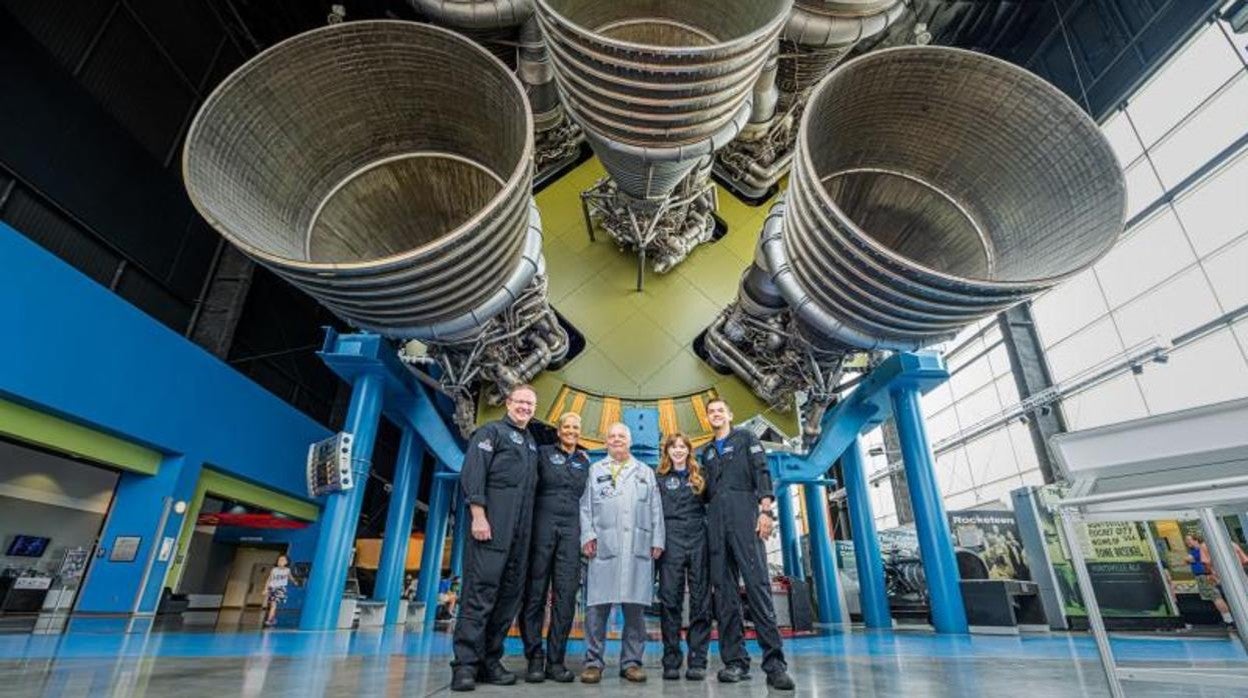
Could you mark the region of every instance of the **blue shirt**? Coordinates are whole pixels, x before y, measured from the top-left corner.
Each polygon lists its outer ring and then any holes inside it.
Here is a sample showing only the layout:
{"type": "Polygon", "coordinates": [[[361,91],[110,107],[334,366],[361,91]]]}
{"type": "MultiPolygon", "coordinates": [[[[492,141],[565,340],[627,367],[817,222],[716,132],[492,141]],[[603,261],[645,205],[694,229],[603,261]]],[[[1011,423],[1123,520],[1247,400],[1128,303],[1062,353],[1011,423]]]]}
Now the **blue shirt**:
{"type": "Polygon", "coordinates": [[[714,445],[716,453],[722,455],[724,446],[727,441],[727,436],[723,439],[718,439],[714,440],[714,445]]]}
{"type": "Polygon", "coordinates": [[[1207,574],[1206,566],[1201,559],[1201,551],[1199,547],[1193,547],[1188,549],[1189,554],[1192,558],[1192,562],[1190,564],[1191,571],[1193,575],[1203,575],[1207,574]]]}

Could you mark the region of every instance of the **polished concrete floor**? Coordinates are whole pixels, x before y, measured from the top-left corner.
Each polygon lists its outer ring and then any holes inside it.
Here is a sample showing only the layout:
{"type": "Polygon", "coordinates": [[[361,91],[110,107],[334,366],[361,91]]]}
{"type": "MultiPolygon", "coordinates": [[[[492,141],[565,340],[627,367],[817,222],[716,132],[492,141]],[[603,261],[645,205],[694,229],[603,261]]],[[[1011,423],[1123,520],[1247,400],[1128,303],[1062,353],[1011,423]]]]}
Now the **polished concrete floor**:
{"type": "MultiPolygon", "coordinates": [[[[304,633],[286,630],[221,633],[118,633],[102,627],[55,636],[0,636],[0,696],[403,696],[448,695],[450,639],[444,634],[381,632],[304,633]]],[[[1016,696],[1023,698],[1109,695],[1092,641],[1087,636],[997,637],[942,637],[920,632],[873,633],[859,632],[794,639],[785,645],[801,696],[1016,696]]],[[[659,648],[652,643],[646,650],[650,682],[640,687],[616,678],[612,667],[600,686],[547,684],[481,688],[477,695],[567,695],[592,691],[612,695],[668,695],[761,696],[769,693],[760,673],[747,684],[663,682],[658,675],[659,648]]],[[[1226,639],[1127,639],[1114,641],[1121,660],[1150,665],[1248,667],[1248,659],[1236,643],[1226,639]]],[[[1129,696],[1248,696],[1248,683],[1242,691],[1208,688],[1195,681],[1184,686],[1127,685],[1129,696]]],[[[515,640],[508,640],[509,666],[520,669],[515,640]]],[[[571,647],[577,668],[583,645],[575,641],[571,647]]]]}

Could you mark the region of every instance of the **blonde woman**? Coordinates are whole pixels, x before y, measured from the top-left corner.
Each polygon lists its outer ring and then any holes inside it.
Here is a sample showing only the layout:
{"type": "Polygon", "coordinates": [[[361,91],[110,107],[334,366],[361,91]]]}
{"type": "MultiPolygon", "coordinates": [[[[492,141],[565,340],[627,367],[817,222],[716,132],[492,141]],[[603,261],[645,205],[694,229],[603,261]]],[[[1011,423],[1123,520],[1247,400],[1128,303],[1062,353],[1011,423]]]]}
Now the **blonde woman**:
{"type": "Polygon", "coordinates": [[[703,496],[706,484],[688,436],[674,432],[663,441],[657,476],[664,515],[667,547],[659,561],[659,592],[663,654],[663,679],[679,680],[682,661],[680,638],[684,595],[687,587],[689,595],[688,656],[685,679],[703,681],[706,673],[711,617],[708,540],[706,533],[706,514],[703,496]]]}
{"type": "Polygon", "coordinates": [[[585,488],[591,463],[587,453],[578,446],[581,430],[581,418],[577,413],[567,412],[558,421],[558,443],[540,447],[528,580],[519,624],[528,663],[525,682],[536,683],[549,679],[559,682],[571,682],[576,676],[565,665],[567,640],[574,620],[576,597],[581,578],[580,525],[580,500],[585,488]],[[542,643],[543,622],[547,615],[548,597],[550,610],[545,650],[542,643]]]}

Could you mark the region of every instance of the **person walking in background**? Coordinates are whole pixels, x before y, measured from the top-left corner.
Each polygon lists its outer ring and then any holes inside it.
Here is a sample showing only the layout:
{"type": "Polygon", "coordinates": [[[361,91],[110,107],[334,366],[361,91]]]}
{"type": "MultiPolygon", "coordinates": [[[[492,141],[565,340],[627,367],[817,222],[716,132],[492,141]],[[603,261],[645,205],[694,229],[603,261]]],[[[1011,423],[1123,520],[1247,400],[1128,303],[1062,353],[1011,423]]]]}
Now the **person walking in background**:
{"type": "Polygon", "coordinates": [[[1184,539],[1188,552],[1187,560],[1192,573],[1195,577],[1199,594],[1201,598],[1214,604],[1221,616],[1224,623],[1229,626],[1233,624],[1233,618],[1219,586],[1219,581],[1214,569],[1212,558],[1203,536],[1196,534],[1187,534],[1184,539]]]}
{"type": "Polygon", "coordinates": [[[656,472],[665,521],[665,551],[658,561],[661,629],[663,645],[663,679],[679,680],[682,661],[680,636],[686,587],[689,597],[688,654],[686,680],[701,680],[705,679],[711,624],[709,558],[705,504],[702,499],[705,482],[688,437],[677,432],[664,439],[658,468],[656,472]]]}
{"type": "Polygon", "coordinates": [[[583,552],[589,559],[586,583],[586,604],[585,633],[587,649],[581,682],[593,684],[600,682],[605,664],[603,658],[608,620],[613,604],[619,604],[623,609],[624,623],[620,662],[621,676],[632,682],[646,681],[646,675],[642,667],[646,634],[644,611],[653,599],[654,561],[662,554],[665,546],[664,517],[653,470],[630,454],[631,433],[626,425],[617,422],[609,428],[607,435],[608,457],[591,466],[587,486],[580,502],[580,538],[583,552]]]}
{"type": "Polygon", "coordinates": [[[265,626],[270,627],[276,625],[276,615],[280,606],[286,600],[286,591],[291,575],[288,557],[282,553],[278,558],[276,564],[270,571],[266,583],[266,601],[268,606],[265,626]]]}
{"type": "Polygon", "coordinates": [[[538,448],[527,428],[536,408],[536,391],[529,385],[514,386],[506,400],[506,417],[480,427],[468,441],[460,478],[461,488],[471,514],[470,535],[466,542],[462,595],[453,636],[452,691],[474,691],[477,680],[496,685],[513,685],[517,679],[501,662],[505,637],[519,610],[528,566],[534,491],[537,478],[538,448]]]}
{"type": "Polygon", "coordinates": [[[584,492],[590,465],[589,456],[578,446],[581,430],[581,417],[570,411],[561,416],[557,425],[559,444],[540,446],[538,481],[536,493],[528,582],[519,624],[528,664],[525,680],[531,683],[543,682],[547,677],[558,682],[571,682],[576,676],[564,665],[567,641],[574,620],[576,599],[581,577],[580,526],[580,500],[584,492]],[[542,629],[546,613],[548,596],[552,598],[546,652],[542,646],[542,629]]]}

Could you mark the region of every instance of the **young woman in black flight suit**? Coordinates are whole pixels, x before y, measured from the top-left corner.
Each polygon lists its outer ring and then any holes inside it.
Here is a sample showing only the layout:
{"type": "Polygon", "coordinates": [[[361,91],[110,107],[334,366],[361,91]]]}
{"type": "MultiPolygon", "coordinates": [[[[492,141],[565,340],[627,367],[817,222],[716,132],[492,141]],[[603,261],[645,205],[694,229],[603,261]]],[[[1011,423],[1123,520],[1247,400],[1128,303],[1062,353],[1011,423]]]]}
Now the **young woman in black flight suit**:
{"type": "Polygon", "coordinates": [[[684,596],[687,584],[689,593],[688,657],[686,679],[701,680],[705,678],[711,618],[709,552],[706,530],[706,512],[702,497],[705,486],[704,478],[694,456],[691,442],[683,433],[668,435],[662,446],[660,464],[656,472],[664,512],[667,546],[658,562],[663,650],[663,679],[679,680],[682,661],[680,637],[684,596]]]}

